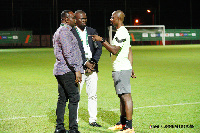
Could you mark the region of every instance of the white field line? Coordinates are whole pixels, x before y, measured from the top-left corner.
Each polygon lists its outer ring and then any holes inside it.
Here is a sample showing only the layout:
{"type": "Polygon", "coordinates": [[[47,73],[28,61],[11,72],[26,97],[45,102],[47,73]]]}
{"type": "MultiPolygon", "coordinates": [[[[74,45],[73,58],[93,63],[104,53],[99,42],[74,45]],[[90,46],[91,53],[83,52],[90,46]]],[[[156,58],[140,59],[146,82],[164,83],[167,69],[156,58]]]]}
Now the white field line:
{"type": "MultiPolygon", "coordinates": [[[[132,109],[138,109],[149,108],[164,107],[171,106],[186,105],[196,104],[200,104],[200,102],[197,102],[193,103],[181,103],[177,104],[163,105],[149,106],[140,107],[134,108],[132,109]]],[[[47,115],[42,115],[40,116],[23,117],[18,117],[8,118],[0,119],[0,121],[4,120],[8,120],[23,119],[34,118],[43,117],[47,117],[47,115]]],[[[110,109],[112,110],[108,110],[111,111],[117,111],[120,109],[110,109]]]]}
{"type": "Polygon", "coordinates": [[[23,117],[18,117],[8,118],[0,119],[1,120],[10,120],[21,119],[34,118],[43,117],[47,117],[47,115],[40,115],[42,116],[37,116],[23,117]]]}
{"type": "MultiPolygon", "coordinates": [[[[132,109],[136,109],[149,108],[153,108],[160,107],[173,106],[183,105],[196,104],[200,104],[200,102],[197,102],[193,103],[184,103],[174,104],[166,105],[162,105],[148,106],[140,107],[134,108],[132,109]]],[[[112,109],[109,111],[117,111],[120,109],[112,109]]]]}

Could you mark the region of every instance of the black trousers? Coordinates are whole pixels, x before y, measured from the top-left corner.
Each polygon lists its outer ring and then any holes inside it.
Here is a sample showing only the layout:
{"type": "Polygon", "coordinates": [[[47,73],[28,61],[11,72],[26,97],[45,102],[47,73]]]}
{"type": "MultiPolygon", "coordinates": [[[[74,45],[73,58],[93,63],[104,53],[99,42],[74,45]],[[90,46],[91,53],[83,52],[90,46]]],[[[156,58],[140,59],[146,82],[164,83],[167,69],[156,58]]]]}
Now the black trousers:
{"type": "Polygon", "coordinates": [[[56,128],[59,129],[63,129],[64,127],[64,118],[66,103],[67,102],[69,101],[68,107],[69,111],[69,129],[72,130],[78,130],[78,124],[76,120],[77,118],[77,111],[78,103],[80,99],[80,96],[78,90],[78,86],[75,82],[75,73],[71,72],[69,72],[63,75],[56,75],[56,78],[58,82],[58,94],[59,92],[57,106],[56,112],[57,118],[56,120],[57,124],[56,128]]]}

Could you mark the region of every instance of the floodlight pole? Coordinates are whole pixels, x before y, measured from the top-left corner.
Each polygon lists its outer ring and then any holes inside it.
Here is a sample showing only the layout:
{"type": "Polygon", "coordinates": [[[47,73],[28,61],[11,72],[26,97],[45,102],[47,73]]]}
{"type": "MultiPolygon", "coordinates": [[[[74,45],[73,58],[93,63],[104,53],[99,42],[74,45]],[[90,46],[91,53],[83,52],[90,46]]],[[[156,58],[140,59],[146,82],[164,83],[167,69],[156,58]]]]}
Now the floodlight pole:
{"type": "Polygon", "coordinates": [[[192,30],[192,0],[190,0],[190,18],[191,28],[192,30]]]}
{"type": "Polygon", "coordinates": [[[154,12],[152,15],[152,25],[154,25],[154,12]]]}
{"type": "Polygon", "coordinates": [[[51,13],[51,7],[50,10],[50,17],[49,15],[50,19],[50,48],[52,45],[52,20],[51,16],[52,18],[51,13]]]}
{"type": "Polygon", "coordinates": [[[54,2],[54,0],[53,0],[52,7],[52,21],[53,19],[52,23],[53,31],[54,29],[54,24],[55,20],[54,22],[55,18],[54,20],[55,16],[54,17],[55,13],[55,10],[54,5],[55,7],[54,2]]]}
{"type": "Polygon", "coordinates": [[[12,19],[13,29],[14,31],[14,5],[13,0],[12,1],[12,19]]]}
{"type": "Polygon", "coordinates": [[[91,4],[90,0],[89,1],[89,13],[90,21],[89,22],[90,26],[92,26],[91,23],[91,4]]]}
{"type": "Polygon", "coordinates": [[[56,2],[56,25],[58,29],[58,4],[57,0],[55,0],[56,2]]]}
{"type": "Polygon", "coordinates": [[[156,25],[156,9],[149,10],[148,8],[147,13],[152,13],[152,25],[156,25]]]}
{"type": "Polygon", "coordinates": [[[158,13],[159,17],[158,15],[158,25],[160,25],[160,0],[159,0],[158,13]]]}

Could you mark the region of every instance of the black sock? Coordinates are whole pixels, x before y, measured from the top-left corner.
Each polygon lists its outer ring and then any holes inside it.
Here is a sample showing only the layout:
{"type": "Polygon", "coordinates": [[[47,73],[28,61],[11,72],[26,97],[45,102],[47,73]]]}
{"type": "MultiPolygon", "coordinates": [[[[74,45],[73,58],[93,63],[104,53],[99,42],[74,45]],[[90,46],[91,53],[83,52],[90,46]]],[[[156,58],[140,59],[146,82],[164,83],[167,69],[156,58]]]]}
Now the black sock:
{"type": "Polygon", "coordinates": [[[126,120],[126,127],[132,129],[132,120],[126,120]]]}
{"type": "Polygon", "coordinates": [[[126,116],[121,115],[120,117],[120,121],[122,125],[125,125],[126,123],[126,116]]]}

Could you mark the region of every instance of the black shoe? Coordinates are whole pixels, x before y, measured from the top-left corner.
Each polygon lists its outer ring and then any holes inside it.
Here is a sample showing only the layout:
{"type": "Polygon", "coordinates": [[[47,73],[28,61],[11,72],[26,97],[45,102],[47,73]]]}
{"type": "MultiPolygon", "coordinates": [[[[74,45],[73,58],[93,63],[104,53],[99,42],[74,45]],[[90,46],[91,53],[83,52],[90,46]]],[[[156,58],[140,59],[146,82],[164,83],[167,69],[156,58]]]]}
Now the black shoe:
{"type": "Polygon", "coordinates": [[[55,132],[53,133],[67,133],[69,132],[65,129],[55,129],[55,132]]]}
{"type": "Polygon", "coordinates": [[[124,131],[128,129],[132,129],[133,128],[129,128],[127,125],[123,127],[124,128],[119,131],[124,131]]]}
{"type": "Polygon", "coordinates": [[[103,127],[95,122],[91,122],[93,123],[89,123],[90,126],[97,127],[103,127]]]}
{"type": "Polygon", "coordinates": [[[68,133],[81,133],[77,130],[69,130],[68,133]]]}
{"type": "Polygon", "coordinates": [[[116,125],[118,125],[122,124],[120,120],[119,122],[116,123],[116,125]]]}

